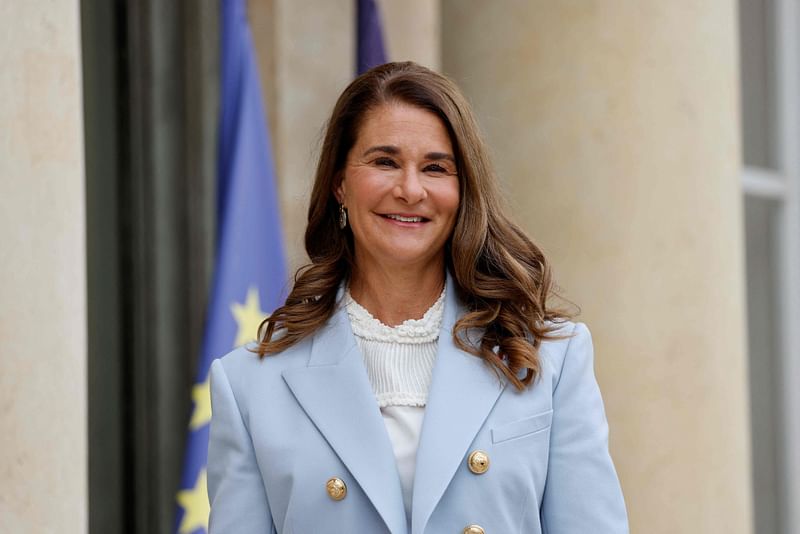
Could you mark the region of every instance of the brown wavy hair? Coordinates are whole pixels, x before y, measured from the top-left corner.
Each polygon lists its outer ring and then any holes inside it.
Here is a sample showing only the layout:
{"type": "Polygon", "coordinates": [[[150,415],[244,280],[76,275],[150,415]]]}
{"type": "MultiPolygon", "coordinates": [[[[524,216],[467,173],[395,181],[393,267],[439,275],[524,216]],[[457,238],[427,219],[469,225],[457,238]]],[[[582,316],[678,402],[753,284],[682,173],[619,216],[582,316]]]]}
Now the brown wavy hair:
{"type": "Polygon", "coordinates": [[[355,144],[361,122],[368,111],[383,104],[402,103],[430,111],[444,122],[454,148],[461,195],[454,231],[446,246],[446,265],[455,283],[458,296],[469,310],[455,323],[453,337],[458,347],[481,358],[521,390],[534,381],[541,369],[538,348],[543,340],[559,338],[555,331],[570,315],[548,305],[548,300],[555,295],[549,264],[540,248],[517,226],[506,217],[497,178],[490,163],[487,150],[468,102],[450,79],[412,62],[397,62],[375,67],[354,80],[339,97],[327,126],[311,195],[305,239],[305,246],[311,262],[297,271],[293,288],[284,305],[275,310],[260,326],[258,352],[260,357],[281,352],[314,333],[326,323],[335,311],[338,287],[349,278],[354,268],[354,240],[349,227],[342,230],[338,226],[339,206],[333,192],[339,186],[348,153],[355,144]],[[480,339],[471,339],[468,332],[481,332],[480,339]]]}

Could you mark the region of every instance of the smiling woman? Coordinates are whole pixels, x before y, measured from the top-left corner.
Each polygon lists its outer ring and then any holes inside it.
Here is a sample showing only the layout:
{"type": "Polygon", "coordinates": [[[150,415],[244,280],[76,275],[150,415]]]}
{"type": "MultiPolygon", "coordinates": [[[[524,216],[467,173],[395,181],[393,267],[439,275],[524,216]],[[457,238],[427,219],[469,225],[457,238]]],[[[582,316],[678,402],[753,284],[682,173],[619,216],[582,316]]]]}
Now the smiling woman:
{"type": "Polygon", "coordinates": [[[592,347],[588,330],[551,305],[553,290],[548,263],[540,249],[505,216],[495,176],[469,106],[451,80],[409,61],[378,66],[353,81],[339,98],[328,125],[309,207],[306,248],[312,262],[299,271],[288,299],[262,325],[257,346],[237,350],[211,365],[212,414],[208,467],[211,534],[227,532],[514,533],[627,533],[627,518],[620,488],[608,451],[606,418],[592,367],[592,347]]]}

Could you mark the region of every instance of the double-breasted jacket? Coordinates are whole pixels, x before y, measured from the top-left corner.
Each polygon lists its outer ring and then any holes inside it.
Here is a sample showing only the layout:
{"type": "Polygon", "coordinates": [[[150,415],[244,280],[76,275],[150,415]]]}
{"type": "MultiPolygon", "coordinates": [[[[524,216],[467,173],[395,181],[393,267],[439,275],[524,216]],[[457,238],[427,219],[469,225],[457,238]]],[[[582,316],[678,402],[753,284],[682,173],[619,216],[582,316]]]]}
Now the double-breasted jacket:
{"type": "Polygon", "coordinates": [[[453,325],[463,311],[449,279],[443,321],[417,455],[410,525],[405,515],[400,482],[390,442],[345,310],[339,309],[324,328],[280,354],[262,358],[243,347],[214,362],[211,369],[212,411],[208,465],[208,484],[211,507],[209,534],[323,534],[327,533],[404,534],[486,533],[619,534],[629,532],[621,488],[608,451],[608,431],[603,405],[593,370],[593,351],[589,332],[583,324],[566,323],[559,328],[565,339],[544,342],[540,348],[541,372],[536,382],[521,392],[501,378],[480,359],[457,348],[452,337],[453,325]],[[474,451],[483,452],[481,469],[475,469],[474,451]]]}

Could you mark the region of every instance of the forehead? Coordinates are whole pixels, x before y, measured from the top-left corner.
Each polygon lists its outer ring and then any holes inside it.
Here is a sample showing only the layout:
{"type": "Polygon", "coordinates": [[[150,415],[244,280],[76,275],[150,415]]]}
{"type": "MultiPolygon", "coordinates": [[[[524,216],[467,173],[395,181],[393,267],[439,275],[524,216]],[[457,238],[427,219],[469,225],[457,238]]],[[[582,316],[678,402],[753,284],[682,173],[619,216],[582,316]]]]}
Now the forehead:
{"type": "Polygon", "coordinates": [[[452,147],[450,137],[444,123],[440,117],[428,110],[402,103],[387,103],[374,108],[366,112],[359,128],[354,148],[367,148],[374,145],[394,145],[400,147],[404,146],[425,145],[426,149],[446,150],[452,153],[452,147]]]}

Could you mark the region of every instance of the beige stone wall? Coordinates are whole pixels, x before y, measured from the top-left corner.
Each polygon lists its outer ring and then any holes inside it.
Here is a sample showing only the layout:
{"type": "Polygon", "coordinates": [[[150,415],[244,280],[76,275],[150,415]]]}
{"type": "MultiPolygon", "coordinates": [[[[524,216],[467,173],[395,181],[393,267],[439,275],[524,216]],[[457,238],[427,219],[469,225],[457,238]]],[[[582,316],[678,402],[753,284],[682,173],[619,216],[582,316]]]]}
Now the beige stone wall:
{"type": "Polygon", "coordinates": [[[441,4],[439,0],[377,0],[383,22],[384,38],[389,61],[402,61],[411,60],[436,70],[441,68],[441,43],[440,20],[441,4]]]}
{"type": "Polygon", "coordinates": [[[741,197],[738,182],[740,158],[737,88],[736,3],[720,0],[697,2],[583,2],[443,0],[443,68],[459,81],[477,109],[519,221],[548,250],[564,292],[582,307],[580,319],[590,324],[596,345],[596,364],[611,427],[611,446],[626,496],[633,531],[651,534],[750,533],[752,526],[746,377],[741,197]]]}
{"type": "Polygon", "coordinates": [[[87,532],[87,419],[84,182],[79,1],[57,0],[49,2],[0,2],[0,188],[0,533],[87,532]]]}

